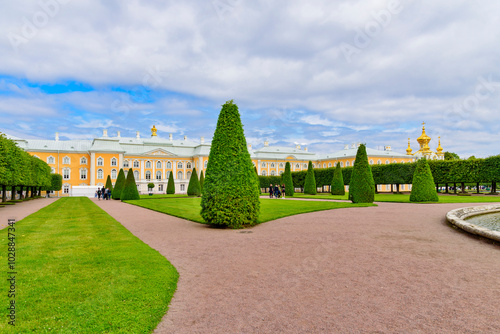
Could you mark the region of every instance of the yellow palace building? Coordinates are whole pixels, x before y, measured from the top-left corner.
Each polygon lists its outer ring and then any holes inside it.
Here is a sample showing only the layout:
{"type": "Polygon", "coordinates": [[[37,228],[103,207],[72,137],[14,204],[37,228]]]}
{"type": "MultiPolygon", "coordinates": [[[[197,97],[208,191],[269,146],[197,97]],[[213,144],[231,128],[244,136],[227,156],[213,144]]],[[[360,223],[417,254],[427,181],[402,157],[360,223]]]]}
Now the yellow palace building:
{"type": "MultiPolygon", "coordinates": [[[[105,129],[101,137],[90,140],[60,140],[57,132],[54,140],[24,139],[8,136],[27,152],[47,162],[53,172],[63,175],[63,187],[60,196],[68,196],[81,194],[78,190],[91,187],[104,186],[109,174],[114,185],[121,167],[127,173],[131,167],[140,193],[148,193],[147,183],[154,183],[153,193],[165,193],[169,174],[173,172],[175,183],[176,193],[186,193],[189,180],[195,167],[198,173],[206,170],[211,145],[205,142],[202,136],[199,141],[188,140],[186,136],[181,139],[174,139],[171,133],[168,138],[160,138],[154,125],[149,136],[143,139],[138,131],[135,137],[122,137],[118,131],[112,138],[105,129]]],[[[353,166],[358,144],[346,145],[343,150],[330,154],[319,154],[308,151],[307,147],[289,147],[271,146],[266,140],[263,147],[254,150],[251,145],[247,147],[259,175],[280,175],[284,172],[286,162],[290,162],[292,171],[307,170],[308,161],[312,161],[315,168],[325,168],[334,167],[338,162],[343,167],[353,166]]],[[[383,164],[412,162],[424,156],[431,159],[443,159],[444,155],[440,144],[435,154],[428,146],[430,139],[425,133],[425,125],[422,131],[422,136],[417,139],[421,148],[414,154],[409,146],[406,154],[393,152],[388,145],[382,150],[367,148],[367,153],[370,164],[383,164]]],[[[380,192],[390,190],[390,186],[377,185],[380,192]]]]}

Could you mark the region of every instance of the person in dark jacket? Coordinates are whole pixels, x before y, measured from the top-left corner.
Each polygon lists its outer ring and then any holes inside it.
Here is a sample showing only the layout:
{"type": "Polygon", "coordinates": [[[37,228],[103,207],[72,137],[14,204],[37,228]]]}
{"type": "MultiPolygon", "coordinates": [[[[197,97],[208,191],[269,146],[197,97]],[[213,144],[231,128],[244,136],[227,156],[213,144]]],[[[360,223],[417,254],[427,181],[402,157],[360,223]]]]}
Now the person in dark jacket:
{"type": "Polygon", "coordinates": [[[270,184],[269,191],[269,197],[272,198],[273,198],[273,193],[274,191],[273,184],[270,184]]]}

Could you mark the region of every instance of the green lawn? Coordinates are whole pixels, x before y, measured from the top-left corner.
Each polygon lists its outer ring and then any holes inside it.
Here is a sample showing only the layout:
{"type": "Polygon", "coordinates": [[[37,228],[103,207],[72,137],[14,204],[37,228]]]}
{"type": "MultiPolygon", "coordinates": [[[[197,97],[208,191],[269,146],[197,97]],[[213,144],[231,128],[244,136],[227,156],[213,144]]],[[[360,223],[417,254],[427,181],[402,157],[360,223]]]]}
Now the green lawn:
{"type": "Polygon", "coordinates": [[[83,197],[61,198],[61,199],[20,221],[15,224],[16,246],[16,293],[15,300],[17,316],[15,331],[7,322],[7,306],[9,302],[7,295],[7,229],[0,230],[1,243],[5,246],[0,254],[4,274],[2,283],[0,332],[37,333],[150,333],[157,325],[166,311],[176,287],[178,276],[176,269],[161,255],[133,235],[129,231],[88,199],[83,197]]]}
{"type": "Polygon", "coordinates": [[[140,195],[141,200],[142,199],[151,199],[170,198],[184,198],[189,197],[185,194],[154,194],[150,196],[149,194],[144,194],[140,195]]]}
{"type": "MultiPolygon", "coordinates": [[[[460,196],[449,194],[451,195],[439,195],[439,203],[471,203],[500,202],[500,196],[479,195],[465,196],[460,196]]],[[[408,194],[375,194],[375,202],[393,202],[410,203],[409,199],[410,195],[408,194]]],[[[298,193],[294,193],[294,198],[322,199],[335,200],[347,200],[347,194],[344,196],[335,196],[328,194],[306,195],[298,193]]]]}
{"type": "MultiPolygon", "coordinates": [[[[292,215],[303,213],[342,208],[374,206],[371,204],[356,204],[340,202],[329,202],[297,201],[277,199],[264,199],[260,198],[261,208],[258,222],[261,223],[292,215]]],[[[201,206],[200,207],[201,198],[197,197],[187,197],[185,198],[175,198],[158,200],[148,199],[135,200],[125,201],[128,203],[157,211],[196,222],[205,223],[200,214],[201,206]]]]}

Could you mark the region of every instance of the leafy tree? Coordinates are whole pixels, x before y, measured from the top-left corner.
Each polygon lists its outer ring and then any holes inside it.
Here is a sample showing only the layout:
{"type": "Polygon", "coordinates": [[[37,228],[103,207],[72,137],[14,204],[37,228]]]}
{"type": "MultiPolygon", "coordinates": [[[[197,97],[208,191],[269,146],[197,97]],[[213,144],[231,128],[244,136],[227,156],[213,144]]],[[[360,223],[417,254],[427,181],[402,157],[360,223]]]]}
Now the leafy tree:
{"type": "Polygon", "coordinates": [[[204,182],[204,174],[203,169],[200,174],[200,180],[199,178],[200,188],[200,192],[202,191],[204,182]]]}
{"type": "Polygon", "coordinates": [[[175,184],[174,179],[173,172],[170,172],[169,175],[167,186],[167,194],[175,194],[175,184]]]}
{"type": "Polygon", "coordinates": [[[107,179],[105,184],[105,188],[107,189],[110,189],[110,191],[113,191],[113,187],[112,182],[109,174],[107,177],[107,179]]]}
{"type": "Polygon", "coordinates": [[[240,228],[244,226],[256,225],[259,214],[260,206],[258,184],[251,159],[249,154],[237,105],[232,100],[226,102],[222,107],[218,120],[211,147],[201,203],[201,215],[206,222],[212,225],[225,226],[232,228],[240,228]]]}
{"type": "Polygon", "coordinates": [[[345,195],[345,188],[343,178],[342,170],[339,162],[337,165],[334,171],[333,177],[331,183],[331,194],[334,195],[345,195]]]}
{"type": "Polygon", "coordinates": [[[201,189],[200,184],[196,170],[196,168],[194,168],[192,173],[190,179],[187,190],[187,195],[190,196],[198,196],[198,198],[201,194],[201,189]]]}
{"type": "Polygon", "coordinates": [[[50,185],[44,189],[48,192],[53,191],[60,191],[62,188],[62,175],[58,174],[51,174],[50,177],[50,185]]]}
{"type": "Polygon", "coordinates": [[[125,179],[125,174],[122,168],[119,172],[118,175],[117,180],[116,180],[114,189],[112,191],[112,198],[116,200],[119,200],[121,196],[121,193],[123,189],[125,183],[126,177],[125,179]]]}
{"type": "Polygon", "coordinates": [[[418,160],[414,174],[413,178],[411,195],[410,196],[410,202],[438,202],[439,200],[431,170],[427,161],[424,157],[423,159],[418,160]]]}
{"type": "Polygon", "coordinates": [[[130,168],[128,172],[126,180],[121,193],[120,198],[122,201],[129,200],[136,200],[140,199],[140,198],[132,168],[130,168]]]}
{"type": "Polygon", "coordinates": [[[445,152],[444,155],[444,159],[447,160],[460,160],[460,156],[459,158],[458,154],[451,152],[445,152]]]}
{"type": "Polygon", "coordinates": [[[155,185],[153,184],[155,183],[152,182],[148,183],[147,188],[148,186],[148,190],[151,189],[153,189],[155,185]]]}
{"type": "Polygon", "coordinates": [[[375,184],[367,156],[365,144],[361,144],[358,148],[351,176],[349,188],[349,199],[354,203],[373,203],[375,192],[375,184]]]}
{"type": "Polygon", "coordinates": [[[315,175],[314,176],[314,171],[311,160],[310,162],[309,160],[308,167],[308,168],[305,180],[304,187],[304,193],[307,194],[314,195],[317,193],[315,175]]]}
{"type": "Polygon", "coordinates": [[[286,196],[291,197],[293,197],[294,193],[294,187],[290,166],[290,162],[286,162],[285,169],[285,171],[283,175],[283,182],[285,186],[285,192],[286,196]]]}

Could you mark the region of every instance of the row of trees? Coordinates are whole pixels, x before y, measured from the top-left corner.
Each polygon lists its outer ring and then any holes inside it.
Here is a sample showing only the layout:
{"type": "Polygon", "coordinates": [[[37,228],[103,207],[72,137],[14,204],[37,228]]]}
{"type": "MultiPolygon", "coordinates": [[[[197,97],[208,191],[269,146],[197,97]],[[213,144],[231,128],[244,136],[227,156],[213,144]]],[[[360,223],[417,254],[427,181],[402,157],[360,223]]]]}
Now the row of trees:
{"type": "Polygon", "coordinates": [[[25,189],[27,198],[30,191],[33,198],[36,195],[40,195],[41,190],[59,190],[61,189],[52,189],[54,183],[57,188],[57,183],[58,177],[52,177],[50,168],[44,161],[32,156],[17,146],[15,142],[7,138],[2,134],[0,134],[0,184],[2,191],[2,201],[6,201],[6,192],[11,191],[13,201],[17,190],[22,194],[25,189]]]}

